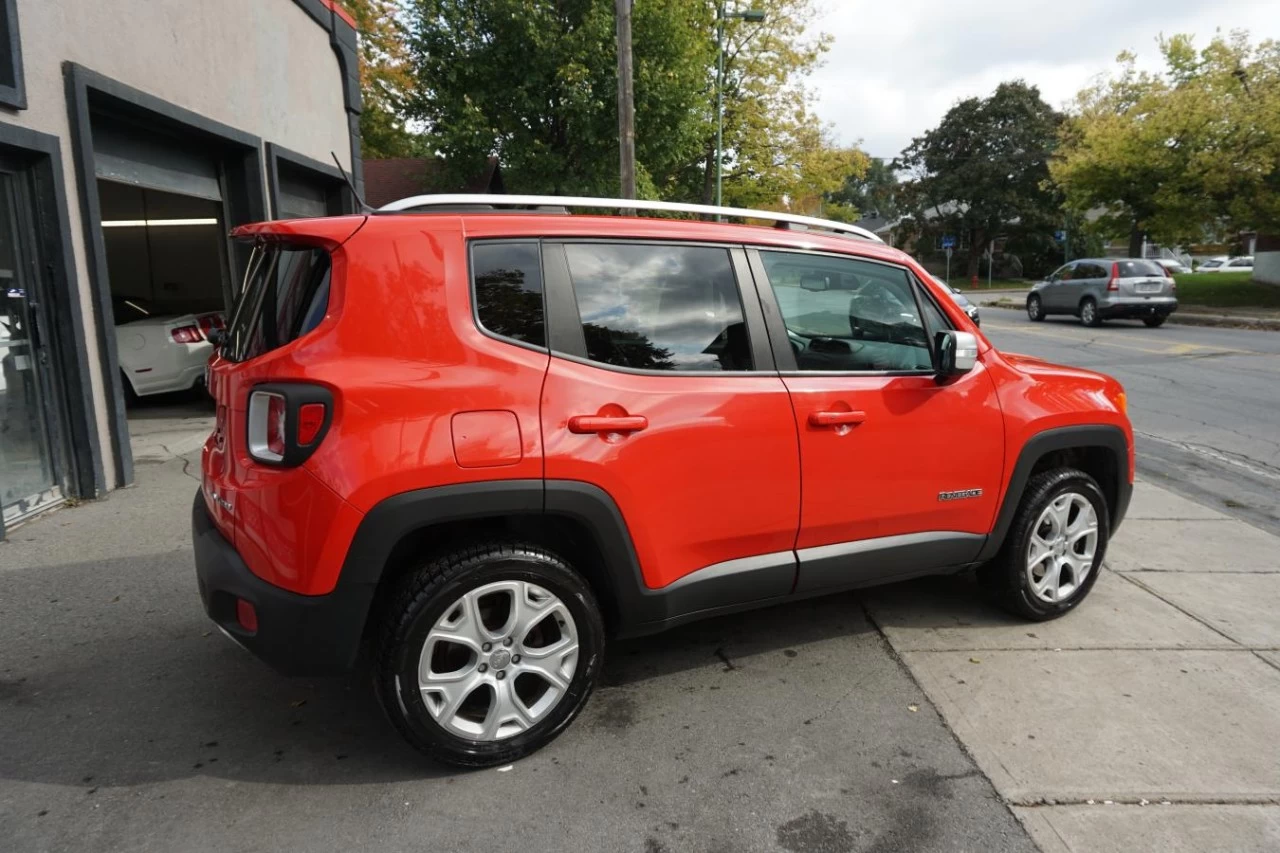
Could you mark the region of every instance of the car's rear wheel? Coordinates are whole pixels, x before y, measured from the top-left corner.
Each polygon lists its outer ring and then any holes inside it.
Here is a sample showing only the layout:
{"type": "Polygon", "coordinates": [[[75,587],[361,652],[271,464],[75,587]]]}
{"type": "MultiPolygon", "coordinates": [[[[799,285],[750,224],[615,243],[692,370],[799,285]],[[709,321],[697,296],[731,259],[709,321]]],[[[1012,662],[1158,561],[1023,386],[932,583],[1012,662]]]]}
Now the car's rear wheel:
{"type": "Polygon", "coordinates": [[[1082,322],[1085,326],[1094,327],[1101,325],[1101,318],[1099,314],[1096,302],[1093,298],[1089,297],[1084,299],[1080,305],[1080,317],[1082,322]]]}
{"type": "Polygon", "coordinates": [[[447,764],[480,767],[506,763],[540,749],[563,731],[583,707],[599,675],[604,649],[604,632],[599,608],[589,587],[563,560],[538,546],[522,543],[500,543],[460,548],[435,557],[408,576],[386,610],[374,663],[376,687],[384,710],[405,738],[420,751],[447,764]]]}
{"type": "Polygon", "coordinates": [[[1029,319],[1033,321],[1043,321],[1045,317],[1042,306],[1041,298],[1037,295],[1033,294],[1027,298],[1026,308],[1029,319]]]}
{"type": "Polygon", "coordinates": [[[999,555],[979,570],[979,578],[1007,610],[1038,622],[1059,616],[1079,605],[1097,581],[1109,536],[1109,517],[1106,501],[1096,481],[1084,472],[1066,467],[1040,473],[1028,483],[999,555]]]}
{"type": "Polygon", "coordinates": [[[1143,321],[1146,326],[1153,328],[1163,325],[1167,318],[1166,315],[1155,315],[1144,318],[1143,321]]]}

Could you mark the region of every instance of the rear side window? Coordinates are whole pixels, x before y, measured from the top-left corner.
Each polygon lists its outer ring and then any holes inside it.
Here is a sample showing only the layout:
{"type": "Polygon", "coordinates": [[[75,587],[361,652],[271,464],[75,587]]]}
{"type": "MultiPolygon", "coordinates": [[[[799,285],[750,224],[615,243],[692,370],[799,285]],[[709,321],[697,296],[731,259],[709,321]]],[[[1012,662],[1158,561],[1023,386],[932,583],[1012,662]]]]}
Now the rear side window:
{"type": "Polygon", "coordinates": [[[1164,277],[1166,271],[1155,262],[1146,260],[1122,260],[1116,262],[1120,278],[1135,278],[1155,276],[1164,277]]]}
{"type": "Polygon", "coordinates": [[[477,319],[484,329],[496,335],[539,347],[546,347],[544,316],[543,283],[539,245],[533,242],[485,242],[473,244],[471,257],[473,285],[477,319]]]}
{"type": "Polygon", "coordinates": [[[328,307],[331,273],[330,255],[326,250],[312,247],[298,247],[266,242],[256,247],[251,257],[244,285],[231,322],[223,352],[227,358],[237,361],[252,359],[292,341],[315,328],[323,318],[328,307]]]}
{"type": "Polygon", "coordinates": [[[565,244],[565,250],[589,360],[626,368],[672,371],[745,371],[754,369],[741,300],[728,248],[632,244],[565,244]]]}

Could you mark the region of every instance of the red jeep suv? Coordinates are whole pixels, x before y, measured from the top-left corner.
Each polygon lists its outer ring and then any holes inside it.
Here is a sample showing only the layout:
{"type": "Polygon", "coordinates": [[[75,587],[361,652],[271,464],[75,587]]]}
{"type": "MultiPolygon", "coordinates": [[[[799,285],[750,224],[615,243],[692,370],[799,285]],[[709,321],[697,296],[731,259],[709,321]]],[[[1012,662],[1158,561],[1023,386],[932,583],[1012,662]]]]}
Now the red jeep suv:
{"type": "Polygon", "coordinates": [[[507,762],[547,744],[579,713],[599,676],[607,637],[641,636],[698,618],[928,574],[972,570],[1012,610],[1036,621],[1064,614],[1087,596],[1132,493],[1133,443],[1123,390],[1111,377],[996,351],[950,296],[911,258],[855,228],[784,214],[613,200],[419,197],[367,215],[256,224],[235,232],[255,245],[238,305],[208,372],[218,410],[192,518],[199,589],[208,614],[231,638],[286,674],[339,674],[367,658],[381,705],[412,746],[442,761],[475,767],[507,762]],[[720,213],[790,227],[569,213],[553,204],[720,213]]]}

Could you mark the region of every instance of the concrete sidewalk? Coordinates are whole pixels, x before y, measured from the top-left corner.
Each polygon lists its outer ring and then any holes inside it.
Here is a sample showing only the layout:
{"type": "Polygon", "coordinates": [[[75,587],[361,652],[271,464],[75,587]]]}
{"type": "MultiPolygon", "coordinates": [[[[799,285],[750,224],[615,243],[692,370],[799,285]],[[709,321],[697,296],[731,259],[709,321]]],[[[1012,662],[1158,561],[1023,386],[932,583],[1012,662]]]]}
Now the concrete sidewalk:
{"type": "Polygon", "coordinates": [[[1109,549],[1104,572],[1085,605],[1065,618],[1042,624],[1025,623],[993,609],[956,608],[955,597],[968,592],[962,579],[926,580],[870,593],[868,612],[943,716],[1044,851],[1280,851],[1280,539],[1149,484],[1138,483],[1129,516],[1109,549]]]}

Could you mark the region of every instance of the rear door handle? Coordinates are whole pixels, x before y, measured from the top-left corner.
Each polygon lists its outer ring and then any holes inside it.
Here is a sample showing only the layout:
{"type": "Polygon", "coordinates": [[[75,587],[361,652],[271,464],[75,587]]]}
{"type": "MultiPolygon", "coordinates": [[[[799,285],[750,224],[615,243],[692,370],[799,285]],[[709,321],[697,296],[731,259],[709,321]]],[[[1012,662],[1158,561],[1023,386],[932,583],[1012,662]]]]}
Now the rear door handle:
{"type": "Polygon", "coordinates": [[[859,411],[816,411],[809,414],[809,424],[814,427],[830,427],[862,424],[866,418],[865,412],[859,411]]]}
{"type": "Polygon", "coordinates": [[[648,425],[647,417],[641,416],[620,416],[580,415],[571,417],[568,421],[568,427],[571,432],[576,434],[633,432],[645,429],[648,425]]]}

